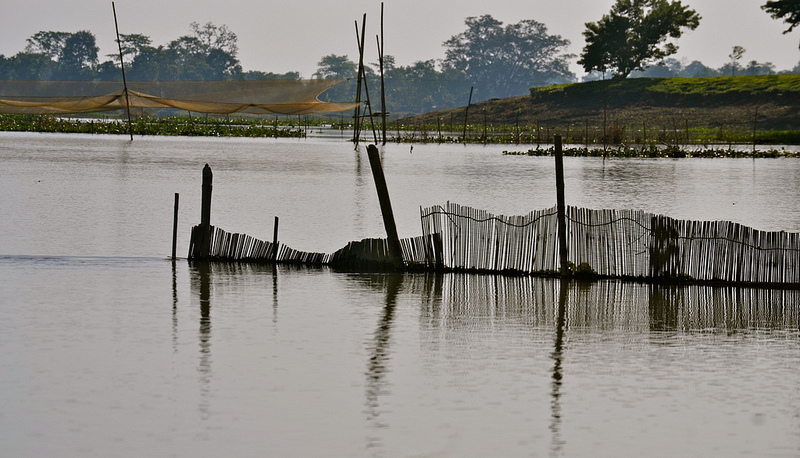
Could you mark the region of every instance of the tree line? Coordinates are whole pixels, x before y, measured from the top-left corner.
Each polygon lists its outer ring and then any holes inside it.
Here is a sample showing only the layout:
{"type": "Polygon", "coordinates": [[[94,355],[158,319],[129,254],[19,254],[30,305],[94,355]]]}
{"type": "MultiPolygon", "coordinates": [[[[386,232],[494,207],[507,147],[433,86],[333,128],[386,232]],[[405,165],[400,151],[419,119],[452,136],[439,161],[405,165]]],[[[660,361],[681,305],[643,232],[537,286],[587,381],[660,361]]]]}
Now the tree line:
{"type": "MultiPolygon", "coordinates": [[[[473,102],[528,94],[529,88],[577,81],[576,75],[569,70],[569,60],[575,57],[587,73],[583,80],[635,77],[698,77],[770,74],[775,72],[774,64],[752,60],[747,66],[739,63],[746,50],[735,45],[727,63],[716,70],[696,61],[687,64],[670,58],[679,50],[675,42],[685,30],[695,29],[702,18],[679,0],[617,0],[609,13],[596,22],[586,23],[584,34],[586,43],[579,57],[566,53],[570,41],[550,33],[544,24],[530,19],[506,25],[489,15],[465,18],[465,30],[444,42],[444,59],[418,61],[406,66],[397,65],[391,55],[384,56],[385,98],[394,115],[417,113],[466,105],[471,92],[473,102]]],[[[148,36],[138,34],[120,35],[120,53],[109,54],[101,63],[94,35],[90,31],[66,32],[41,31],[29,38],[25,50],[11,57],[0,56],[0,79],[113,81],[121,80],[120,57],[124,63],[127,78],[131,80],[222,80],[299,79],[299,72],[275,73],[243,70],[238,58],[238,37],[224,25],[218,26],[210,22],[203,25],[192,22],[190,26],[191,33],[156,47],[148,36]]],[[[347,78],[347,82],[328,90],[321,98],[327,101],[351,101],[354,97],[358,65],[345,55],[330,54],[319,59],[313,78],[347,78]]],[[[790,25],[788,32],[800,22],[800,7],[797,0],[769,0],[761,8],[775,19],[782,19],[790,25]]],[[[369,64],[365,70],[367,86],[372,88],[372,101],[379,100],[378,64],[369,64]]],[[[790,72],[800,72],[799,65],[790,72]]]]}

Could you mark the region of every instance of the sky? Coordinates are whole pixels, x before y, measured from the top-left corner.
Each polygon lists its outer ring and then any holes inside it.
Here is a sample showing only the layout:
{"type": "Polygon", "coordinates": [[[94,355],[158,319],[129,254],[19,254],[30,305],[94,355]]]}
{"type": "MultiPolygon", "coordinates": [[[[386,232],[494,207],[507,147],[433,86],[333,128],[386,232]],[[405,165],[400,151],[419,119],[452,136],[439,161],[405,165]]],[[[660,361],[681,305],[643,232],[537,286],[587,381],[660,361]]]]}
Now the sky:
{"type": "MultiPolygon", "coordinates": [[[[239,58],[243,69],[279,73],[298,71],[303,78],[311,78],[321,57],[332,54],[349,56],[352,61],[357,61],[355,22],[361,23],[363,13],[367,14],[367,46],[365,57],[368,62],[377,62],[376,37],[380,32],[381,0],[346,0],[337,2],[325,0],[115,0],[120,33],[149,35],[155,45],[164,45],[180,36],[191,34],[190,22],[224,24],[238,36],[239,58]]],[[[610,10],[615,0],[459,0],[384,0],[384,53],[395,56],[396,65],[409,65],[417,61],[444,58],[443,42],[465,30],[464,18],[488,14],[508,25],[524,19],[533,19],[546,25],[549,33],[570,40],[568,52],[578,56],[585,43],[582,34],[586,22],[595,22],[610,10]]],[[[684,34],[677,42],[680,51],[673,57],[686,63],[697,60],[715,69],[727,63],[733,46],[742,46],[747,50],[740,62],[772,62],[778,71],[792,69],[800,60],[800,27],[789,34],[782,34],[788,25],[772,18],[759,8],[766,0],[682,0],[702,16],[699,27],[684,34]]],[[[24,49],[28,38],[39,31],[75,32],[86,29],[96,36],[102,62],[109,53],[117,53],[111,0],[1,0],[0,5],[0,53],[8,57],[24,49]]],[[[584,74],[575,57],[571,61],[571,69],[579,78],[584,74]]]]}

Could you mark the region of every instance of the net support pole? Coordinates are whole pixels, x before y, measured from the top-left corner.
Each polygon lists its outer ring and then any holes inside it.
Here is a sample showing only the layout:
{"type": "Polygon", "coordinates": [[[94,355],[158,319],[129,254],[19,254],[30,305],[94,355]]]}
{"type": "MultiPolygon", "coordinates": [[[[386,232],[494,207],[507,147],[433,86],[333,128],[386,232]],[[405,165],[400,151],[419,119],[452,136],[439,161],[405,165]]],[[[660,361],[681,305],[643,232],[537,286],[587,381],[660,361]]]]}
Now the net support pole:
{"type": "Polygon", "coordinates": [[[118,29],[117,17],[114,2],[112,2],[112,7],[114,18],[116,35],[118,46],[120,58],[120,63],[123,81],[124,90],[125,96],[127,117],[129,134],[130,134],[130,140],[133,141],[133,132],[132,127],[130,106],[129,97],[129,92],[127,86],[126,78],[123,59],[123,55],[121,46],[121,42],[118,29]]]}
{"type": "Polygon", "coordinates": [[[384,3],[381,1],[381,16],[379,48],[379,60],[381,79],[381,105],[382,127],[382,145],[386,144],[387,129],[386,124],[387,118],[384,77],[384,3]]]}
{"type": "Polygon", "coordinates": [[[556,180],[557,202],[558,235],[559,245],[560,272],[562,277],[569,277],[567,244],[565,195],[564,188],[563,155],[561,135],[554,135],[555,151],[555,162],[556,180]]]}
{"type": "Polygon", "coordinates": [[[387,233],[388,249],[390,259],[394,268],[399,271],[403,269],[403,263],[402,250],[399,239],[388,192],[388,188],[386,182],[381,163],[378,148],[374,145],[368,145],[367,150],[370,163],[377,191],[385,228],[387,233]]]}

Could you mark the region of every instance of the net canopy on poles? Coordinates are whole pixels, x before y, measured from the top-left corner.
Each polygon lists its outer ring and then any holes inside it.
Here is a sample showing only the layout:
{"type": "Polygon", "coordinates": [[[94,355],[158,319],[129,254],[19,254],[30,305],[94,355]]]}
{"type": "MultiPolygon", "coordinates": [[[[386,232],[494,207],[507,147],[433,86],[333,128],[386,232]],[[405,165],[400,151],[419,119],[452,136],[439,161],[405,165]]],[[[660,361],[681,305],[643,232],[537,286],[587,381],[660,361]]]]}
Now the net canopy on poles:
{"type": "MultiPolygon", "coordinates": [[[[129,108],[172,108],[200,113],[221,114],[242,113],[295,115],[337,112],[354,109],[356,102],[330,103],[319,100],[318,96],[329,88],[343,81],[343,79],[313,79],[307,80],[203,81],[127,81],[129,108]]],[[[122,82],[88,81],[8,81],[0,81],[0,113],[17,114],[75,114],[119,110],[128,108],[122,82]]]]}

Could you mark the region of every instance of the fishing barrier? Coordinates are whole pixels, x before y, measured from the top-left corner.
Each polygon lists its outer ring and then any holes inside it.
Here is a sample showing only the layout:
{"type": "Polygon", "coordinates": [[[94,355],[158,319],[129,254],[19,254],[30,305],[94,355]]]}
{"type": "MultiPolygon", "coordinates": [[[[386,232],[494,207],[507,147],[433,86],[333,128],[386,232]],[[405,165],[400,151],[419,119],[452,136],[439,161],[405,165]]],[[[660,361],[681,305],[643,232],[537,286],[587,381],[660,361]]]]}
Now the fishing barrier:
{"type": "MultiPolygon", "coordinates": [[[[245,234],[228,232],[218,227],[210,226],[208,240],[208,255],[200,254],[205,232],[201,224],[192,227],[188,259],[230,262],[293,264],[314,265],[328,265],[355,271],[374,271],[387,270],[391,262],[387,239],[372,238],[350,242],[344,247],[331,254],[296,250],[283,244],[260,240],[245,234]]],[[[422,237],[401,240],[405,265],[425,264],[424,259],[422,237]]]]}
{"type": "Polygon", "coordinates": [[[245,234],[227,232],[220,228],[212,226],[208,227],[210,233],[207,256],[201,256],[200,251],[204,237],[203,225],[197,225],[192,227],[189,250],[189,259],[204,259],[212,261],[225,261],[263,263],[272,262],[290,264],[297,264],[318,265],[329,264],[332,255],[321,253],[299,251],[278,243],[260,240],[245,234]]]}
{"type": "MultiPolygon", "coordinates": [[[[635,210],[597,210],[567,206],[566,211],[568,258],[572,274],[605,278],[735,283],[742,284],[775,284],[800,286],[800,233],[762,231],[727,221],[687,221],[635,210]]],[[[448,202],[445,206],[420,208],[423,235],[399,240],[406,270],[447,270],[532,275],[556,275],[559,269],[559,243],[557,235],[557,212],[555,207],[516,216],[504,216],[448,202]]],[[[207,260],[246,262],[271,262],[288,264],[327,265],[354,271],[387,271],[392,263],[387,240],[375,238],[352,242],[332,254],[299,251],[278,243],[259,240],[244,234],[233,233],[211,226],[207,260]]],[[[190,258],[201,259],[199,248],[202,244],[202,225],[193,227],[189,253],[190,258]]]]}
{"type": "MultiPolygon", "coordinates": [[[[765,284],[800,284],[800,233],[762,231],[727,221],[686,221],[636,210],[596,210],[567,206],[566,213],[568,258],[573,274],[615,278],[629,278],[765,284]]],[[[519,216],[495,215],[483,210],[448,203],[446,207],[436,206],[421,209],[424,247],[422,264],[430,268],[437,267],[450,270],[505,272],[527,274],[555,273],[559,268],[559,243],[557,235],[557,212],[555,207],[519,216]]]]}

